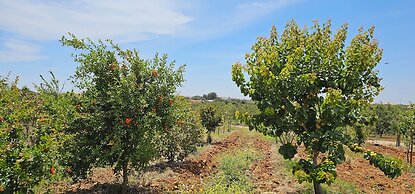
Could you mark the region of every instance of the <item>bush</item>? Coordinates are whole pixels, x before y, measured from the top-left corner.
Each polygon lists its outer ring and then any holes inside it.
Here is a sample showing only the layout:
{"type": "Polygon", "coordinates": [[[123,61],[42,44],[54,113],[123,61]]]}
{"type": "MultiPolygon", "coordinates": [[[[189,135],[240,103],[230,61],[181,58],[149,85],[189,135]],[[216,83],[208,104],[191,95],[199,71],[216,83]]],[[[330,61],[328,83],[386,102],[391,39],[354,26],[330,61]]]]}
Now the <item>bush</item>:
{"type": "MultiPolygon", "coordinates": [[[[59,163],[62,157],[60,147],[63,141],[66,137],[62,130],[70,117],[69,113],[72,109],[68,100],[70,94],[61,94],[57,92],[47,91],[40,87],[37,92],[33,92],[26,88],[20,89],[17,87],[18,79],[10,84],[8,78],[0,78],[0,100],[1,104],[0,109],[0,191],[5,191],[6,193],[23,192],[33,192],[33,188],[43,180],[50,179],[56,179],[64,174],[65,167],[59,163]]],[[[45,85],[50,85],[46,81],[45,85]]]]}

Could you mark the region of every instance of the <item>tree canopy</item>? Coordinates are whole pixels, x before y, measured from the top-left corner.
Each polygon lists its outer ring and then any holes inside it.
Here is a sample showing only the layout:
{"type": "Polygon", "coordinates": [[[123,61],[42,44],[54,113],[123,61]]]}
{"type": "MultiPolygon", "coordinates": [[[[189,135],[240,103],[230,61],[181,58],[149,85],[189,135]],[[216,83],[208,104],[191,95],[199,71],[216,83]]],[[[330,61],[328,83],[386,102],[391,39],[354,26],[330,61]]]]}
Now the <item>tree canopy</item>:
{"type": "Polygon", "coordinates": [[[107,165],[114,166],[117,172],[123,170],[123,184],[124,192],[128,181],[128,167],[131,166],[140,169],[156,156],[158,152],[155,135],[170,130],[176,123],[173,113],[174,94],[183,81],[184,65],[175,70],[175,62],[167,63],[167,54],[160,57],[157,53],[153,59],[147,60],[141,58],[137,50],[123,50],[109,40],[105,42],[101,41],[95,43],[90,40],[78,39],[73,35],[68,38],[64,36],[61,41],[64,45],[73,47],[84,52],[74,55],[75,61],[79,63],[74,76],[74,83],[82,92],[78,99],[78,110],[81,114],[72,123],[70,132],[74,135],[76,140],[73,145],[68,147],[72,148],[71,152],[73,156],[70,160],[76,165],[73,171],[81,177],[85,176],[89,169],[95,166],[103,166],[107,165]]]}
{"type": "Polygon", "coordinates": [[[314,182],[315,192],[321,192],[320,183],[331,183],[336,177],[335,166],[345,159],[343,145],[350,143],[351,139],[342,128],[366,121],[361,113],[362,109],[368,106],[382,89],[378,72],[374,69],[382,57],[382,49],[378,47],[378,42],[374,37],[374,26],[365,31],[362,27],[347,47],[345,43],[348,28],[346,23],[333,34],[330,21],[321,25],[316,21],[311,29],[299,27],[296,22],[290,21],[281,35],[278,35],[275,26],[271,31],[270,37],[259,37],[252,47],[252,52],[246,55],[246,64],[235,63],[232,69],[232,78],[243,94],[256,102],[261,113],[254,115],[244,114],[240,115],[250,127],[272,136],[280,136],[285,132],[294,132],[297,136],[296,145],[285,145],[281,147],[280,153],[286,154],[285,158],[292,158],[296,152],[297,147],[302,144],[307,148],[310,159],[301,159],[293,171],[300,179],[314,182]]]}
{"type": "Polygon", "coordinates": [[[200,114],[201,120],[201,124],[206,128],[208,133],[207,142],[208,143],[210,144],[212,141],[211,136],[211,132],[212,132],[221,124],[222,120],[222,118],[218,116],[215,109],[209,106],[201,110],[200,114]]]}

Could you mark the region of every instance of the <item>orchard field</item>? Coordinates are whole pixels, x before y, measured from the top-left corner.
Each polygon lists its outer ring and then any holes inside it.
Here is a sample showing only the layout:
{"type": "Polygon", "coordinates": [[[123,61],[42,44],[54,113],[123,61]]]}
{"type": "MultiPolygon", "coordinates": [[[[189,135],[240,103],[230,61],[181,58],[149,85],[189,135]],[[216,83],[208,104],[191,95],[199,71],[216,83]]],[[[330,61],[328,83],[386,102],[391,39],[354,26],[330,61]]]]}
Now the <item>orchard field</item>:
{"type": "Polygon", "coordinates": [[[184,83],[185,66],[178,66],[165,55],[156,54],[150,59],[143,59],[137,50],[123,49],[111,40],[99,41],[77,38],[73,33],[61,38],[62,44],[73,49],[73,59],[78,65],[71,79],[77,90],[71,91],[64,90],[62,82],[56,79],[52,71],[48,76],[40,76],[43,81],[32,90],[26,87],[19,87],[19,79],[2,74],[0,81],[0,193],[319,193],[412,193],[415,189],[415,169],[413,165],[413,131],[415,127],[415,105],[376,104],[373,99],[382,91],[378,74],[375,68],[382,58],[383,51],[375,38],[375,28],[361,29],[346,45],[347,24],[332,32],[331,21],[321,24],[317,22],[309,28],[302,28],[294,21],[289,21],[280,35],[273,26],[269,37],[259,37],[244,62],[234,64],[229,75],[244,96],[251,100],[220,98],[221,90],[200,96],[186,97],[178,95],[177,91],[184,83]]]}
{"type": "MultiPolygon", "coordinates": [[[[308,183],[299,183],[291,171],[292,162],[284,160],[278,153],[279,145],[271,138],[258,133],[249,131],[246,127],[232,127],[232,131],[213,135],[215,142],[211,145],[201,146],[196,153],[190,155],[185,161],[174,164],[159,163],[150,165],[148,169],[142,175],[134,174],[131,179],[133,183],[128,192],[133,193],[313,193],[312,185],[308,183]]],[[[408,169],[401,177],[392,180],[384,176],[382,172],[369,164],[360,156],[347,149],[346,154],[347,159],[345,163],[339,166],[337,170],[339,178],[331,185],[323,187],[327,193],[411,193],[414,185],[414,172],[408,169]]],[[[57,193],[117,193],[120,188],[119,183],[111,168],[98,168],[93,171],[90,179],[73,184],[59,182],[52,184],[50,189],[57,193]]],[[[394,148],[368,144],[367,147],[393,157],[400,157],[405,151],[394,148]]]]}

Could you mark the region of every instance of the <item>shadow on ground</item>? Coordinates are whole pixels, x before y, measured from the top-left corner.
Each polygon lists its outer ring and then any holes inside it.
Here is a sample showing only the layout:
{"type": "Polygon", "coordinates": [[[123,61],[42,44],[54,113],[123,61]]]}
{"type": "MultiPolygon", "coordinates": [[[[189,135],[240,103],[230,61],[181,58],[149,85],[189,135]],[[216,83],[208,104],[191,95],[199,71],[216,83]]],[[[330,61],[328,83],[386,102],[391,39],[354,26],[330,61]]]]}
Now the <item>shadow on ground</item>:
{"type": "Polygon", "coordinates": [[[150,166],[146,169],[147,172],[150,171],[158,172],[161,173],[165,171],[166,169],[170,169],[174,172],[179,173],[185,171],[189,171],[195,175],[199,175],[200,174],[202,169],[207,165],[202,161],[194,161],[186,160],[184,161],[172,163],[160,163],[150,166]]]}
{"type": "MultiPolygon", "coordinates": [[[[68,191],[64,193],[66,194],[113,194],[117,194],[121,193],[122,189],[121,184],[115,183],[99,183],[89,188],[83,189],[77,189],[74,191],[68,191]]],[[[129,186],[127,194],[144,193],[149,193],[147,194],[155,193],[162,193],[162,191],[155,188],[150,188],[134,186],[136,187],[129,186]]]]}

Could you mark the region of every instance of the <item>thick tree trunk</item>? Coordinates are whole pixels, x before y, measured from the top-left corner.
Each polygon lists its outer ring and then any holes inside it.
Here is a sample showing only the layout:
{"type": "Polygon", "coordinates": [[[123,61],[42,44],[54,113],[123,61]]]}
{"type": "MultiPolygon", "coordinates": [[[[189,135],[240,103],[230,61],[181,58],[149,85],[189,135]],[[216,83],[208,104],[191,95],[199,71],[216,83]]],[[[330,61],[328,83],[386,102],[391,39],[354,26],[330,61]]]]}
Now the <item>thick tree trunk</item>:
{"type": "Polygon", "coordinates": [[[122,194],[127,194],[128,188],[128,161],[124,161],[122,165],[123,176],[122,189],[122,194]]]}
{"type": "Polygon", "coordinates": [[[323,192],[322,191],[322,187],[320,183],[313,182],[314,190],[315,194],[322,194],[323,192]]]}
{"type": "Polygon", "coordinates": [[[208,131],[207,143],[210,144],[212,143],[211,132],[212,131],[208,131]]]}
{"type": "MultiPolygon", "coordinates": [[[[313,182],[314,190],[315,194],[321,194],[323,193],[321,184],[314,181],[313,182]]],[[[317,151],[313,151],[313,162],[314,166],[318,166],[318,158],[319,152],[317,151]]]]}

